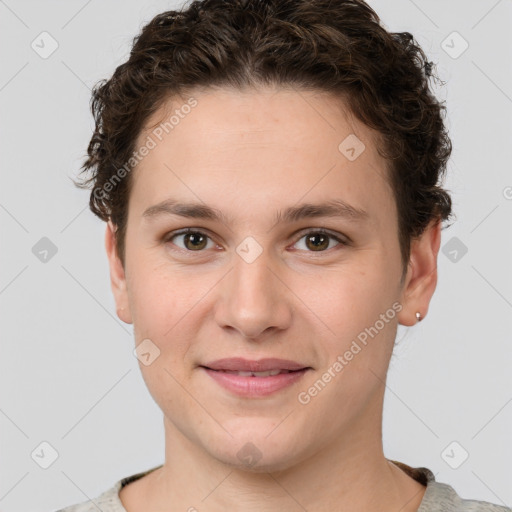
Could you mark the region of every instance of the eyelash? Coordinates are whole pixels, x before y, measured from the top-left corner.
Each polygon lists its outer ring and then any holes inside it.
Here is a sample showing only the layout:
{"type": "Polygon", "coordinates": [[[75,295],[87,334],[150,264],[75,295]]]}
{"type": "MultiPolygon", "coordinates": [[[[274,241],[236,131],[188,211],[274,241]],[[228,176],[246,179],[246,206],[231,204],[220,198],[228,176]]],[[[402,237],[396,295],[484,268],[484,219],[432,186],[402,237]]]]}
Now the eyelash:
{"type": "MultiPolygon", "coordinates": [[[[294,245],[299,241],[305,237],[312,234],[323,235],[338,242],[338,245],[334,247],[320,251],[305,251],[313,254],[318,253],[326,253],[340,246],[346,246],[350,245],[349,240],[345,240],[334,234],[323,229],[319,228],[320,229],[311,229],[310,231],[304,232],[297,240],[294,245]]],[[[174,238],[181,235],[194,234],[198,234],[204,236],[213,241],[211,237],[205,232],[199,229],[191,228],[187,228],[169,233],[164,237],[163,242],[174,244],[170,241],[174,238]]],[[[181,252],[194,253],[206,252],[203,250],[194,251],[178,247],[177,249],[173,249],[181,252]]]]}

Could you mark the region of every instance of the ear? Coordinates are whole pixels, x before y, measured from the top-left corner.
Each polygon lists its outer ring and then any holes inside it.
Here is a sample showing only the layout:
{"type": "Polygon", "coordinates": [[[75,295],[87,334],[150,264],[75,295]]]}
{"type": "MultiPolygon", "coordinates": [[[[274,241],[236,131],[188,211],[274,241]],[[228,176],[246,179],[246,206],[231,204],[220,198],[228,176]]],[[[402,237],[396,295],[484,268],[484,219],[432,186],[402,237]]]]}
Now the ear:
{"type": "Polygon", "coordinates": [[[131,324],[132,320],[129,303],[127,289],[125,271],[117,252],[116,241],[116,229],[110,220],[107,224],[105,236],[105,246],[109,263],[111,287],[116,305],[116,311],[119,318],[126,323],[131,324]]]}
{"type": "Polygon", "coordinates": [[[407,273],[402,290],[400,302],[403,307],[398,316],[399,323],[406,326],[411,326],[417,323],[416,312],[420,312],[422,320],[427,315],[429,303],[437,285],[437,258],[440,246],[441,234],[441,219],[433,219],[420,237],[411,241],[411,253],[407,273]]]}

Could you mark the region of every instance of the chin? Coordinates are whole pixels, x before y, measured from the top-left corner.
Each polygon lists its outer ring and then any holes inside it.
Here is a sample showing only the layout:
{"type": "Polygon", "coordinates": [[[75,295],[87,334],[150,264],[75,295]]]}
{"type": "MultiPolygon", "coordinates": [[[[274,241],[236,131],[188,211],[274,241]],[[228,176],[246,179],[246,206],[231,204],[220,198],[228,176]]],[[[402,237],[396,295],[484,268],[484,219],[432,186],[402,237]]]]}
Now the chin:
{"type": "Polygon", "coordinates": [[[274,431],[279,422],[269,420],[265,422],[260,421],[251,428],[238,429],[226,427],[233,437],[223,436],[222,440],[216,440],[208,446],[215,446],[216,450],[210,452],[213,457],[232,468],[253,473],[261,473],[285,470],[294,465],[299,457],[296,442],[289,442],[301,437],[291,433],[284,428],[280,433],[274,431]]]}
{"type": "Polygon", "coordinates": [[[237,451],[232,453],[221,455],[211,454],[218,460],[227,466],[234,469],[250,473],[266,473],[286,470],[294,465],[294,461],[290,458],[290,453],[285,453],[279,450],[279,453],[271,453],[269,449],[259,450],[256,446],[249,442],[237,451]]]}

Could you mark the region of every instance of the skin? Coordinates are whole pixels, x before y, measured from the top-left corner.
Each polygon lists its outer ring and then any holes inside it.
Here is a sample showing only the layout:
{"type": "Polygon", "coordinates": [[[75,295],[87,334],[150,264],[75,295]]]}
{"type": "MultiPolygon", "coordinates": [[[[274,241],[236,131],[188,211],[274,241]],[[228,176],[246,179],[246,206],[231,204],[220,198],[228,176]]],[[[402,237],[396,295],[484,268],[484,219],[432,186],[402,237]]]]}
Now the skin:
{"type": "MultiPolygon", "coordinates": [[[[325,510],[416,511],[426,489],[384,457],[382,445],[382,410],[386,376],[398,325],[415,325],[417,310],[425,317],[437,280],[436,265],[440,242],[440,224],[433,221],[421,237],[411,243],[411,256],[403,282],[396,207],[386,176],[386,161],[377,154],[375,133],[352,116],[340,101],[324,93],[277,89],[246,90],[209,89],[193,94],[198,103],[135,168],[129,204],[124,267],[116,251],[114,226],[108,223],[105,240],[118,316],[126,323],[133,323],[136,344],[149,337],[161,353],[149,366],[139,364],[144,380],[164,416],[166,452],[163,467],[121,489],[120,497],[127,512],[188,510],[211,511],[320,511],[325,510]],[[236,356],[254,359],[277,357],[294,360],[313,368],[297,383],[266,398],[239,398],[222,388],[197,366],[216,359],[236,356]],[[298,394],[313,385],[364,329],[374,324],[397,300],[403,309],[305,406],[298,401],[298,394]],[[293,222],[274,223],[275,212],[304,202],[317,203],[339,198],[369,214],[362,223],[334,217],[308,218],[293,222]],[[143,211],[169,198],[210,205],[228,215],[230,223],[168,215],[145,217],[143,211]],[[337,147],[350,134],[355,134],[367,147],[358,158],[350,162],[337,147]],[[240,257],[235,249],[250,235],[264,251],[250,264],[240,257]],[[198,251],[184,235],[169,238],[169,233],[186,227],[197,228],[210,237],[198,251]],[[346,246],[329,237],[320,251],[305,236],[321,228],[351,240],[346,246]],[[262,456],[251,468],[236,455],[250,441],[262,456]]],[[[172,98],[148,121],[148,128],[185,103],[186,98],[172,98]]],[[[148,129],[139,135],[140,145],[152,131],[148,129]]]]}

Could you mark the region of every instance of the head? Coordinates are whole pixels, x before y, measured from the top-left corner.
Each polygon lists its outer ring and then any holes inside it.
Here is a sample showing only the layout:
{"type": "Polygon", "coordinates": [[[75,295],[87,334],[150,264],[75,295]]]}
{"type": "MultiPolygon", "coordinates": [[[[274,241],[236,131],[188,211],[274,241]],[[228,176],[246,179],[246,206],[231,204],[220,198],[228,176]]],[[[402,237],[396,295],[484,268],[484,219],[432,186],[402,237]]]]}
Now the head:
{"type": "Polygon", "coordinates": [[[235,452],[249,440],[266,454],[264,467],[284,467],[321,449],[351,427],[360,432],[358,421],[380,409],[385,376],[398,324],[413,325],[416,310],[424,316],[435,287],[441,223],[451,217],[451,199],[440,183],[452,148],[442,118],[444,108],[429,89],[432,67],[410,33],[387,33],[375,12],[364,1],[208,0],[157,15],[134,40],[130,58],[94,88],[92,106],[96,124],[83,171],[92,173],[80,186],[92,186],[90,205],[93,212],[107,222],[106,243],[118,316],[133,325],[137,344],[149,338],[161,353],[150,366],[140,365],[149,390],[162,409],[168,426],[227,463],[235,463],[235,452]],[[212,384],[200,366],[223,357],[296,359],[310,368],[301,384],[263,399],[237,398],[212,384]],[[314,400],[299,396],[331,369],[329,384],[314,400]],[[334,362],[350,349],[353,355],[337,374],[334,362]],[[295,420],[269,434],[292,409],[295,420]],[[339,217],[321,211],[319,204],[339,207],[339,217]],[[207,415],[197,402],[213,406],[207,415]],[[193,234],[176,233],[190,227],[193,234]]]}

